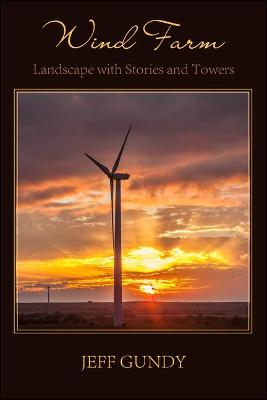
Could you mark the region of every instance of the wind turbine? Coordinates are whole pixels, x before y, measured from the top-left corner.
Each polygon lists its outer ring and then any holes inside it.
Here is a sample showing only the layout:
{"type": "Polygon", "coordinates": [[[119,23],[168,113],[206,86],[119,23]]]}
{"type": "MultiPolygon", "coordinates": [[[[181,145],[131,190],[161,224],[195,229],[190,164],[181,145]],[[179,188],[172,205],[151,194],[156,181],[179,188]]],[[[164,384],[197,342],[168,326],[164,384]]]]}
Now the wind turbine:
{"type": "Polygon", "coordinates": [[[50,304],[50,288],[52,287],[48,286],[47,287],[47,303],[50,304]]]}
{"type": "Polygon", "coordinates": [[[131,124],[111,171],[105,166],[84,152],[84,154],[95,164],[107,175],[110,181],[111,208],[112,232],[112,236],[114,256],[114,308],[113,325],[116,327],[122,327],[122,273],[121,250],[121,181],[129,179],[129,174],[125,173],[117,173],[117,171],[125,145],[131,129],[131,124]],[[114,214],[114,179],[116,183],[115,202],[115,217],[114,214]]]}

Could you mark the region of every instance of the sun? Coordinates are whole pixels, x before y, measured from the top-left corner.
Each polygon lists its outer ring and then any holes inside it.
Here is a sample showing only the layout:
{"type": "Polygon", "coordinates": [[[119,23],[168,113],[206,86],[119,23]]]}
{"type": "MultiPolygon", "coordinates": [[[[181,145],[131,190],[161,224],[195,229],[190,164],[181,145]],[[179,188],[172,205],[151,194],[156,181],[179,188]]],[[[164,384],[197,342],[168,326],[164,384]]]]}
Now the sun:
{"type": "Polygon", "coordinates": [[[140,286],[140,290],[145,293],[150,294],[154,294],[154,289],[152,285],[146,285],[148,284],[140,286]]]}

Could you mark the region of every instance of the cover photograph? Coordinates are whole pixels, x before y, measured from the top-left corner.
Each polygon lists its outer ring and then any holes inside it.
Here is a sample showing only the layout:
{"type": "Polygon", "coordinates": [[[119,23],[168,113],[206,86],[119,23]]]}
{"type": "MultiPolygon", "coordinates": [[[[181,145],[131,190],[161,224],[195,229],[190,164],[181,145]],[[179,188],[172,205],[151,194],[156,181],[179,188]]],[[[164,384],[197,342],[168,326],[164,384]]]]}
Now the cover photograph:
{"type": "Polygon", "coordinates": [[[1,148],[1,260],[1,399],[264,399],[266,395],[266,299],[265,216],[266,204],[265,147],[266,143],[265,40],[265,3],[261,1],[58,1],[52,2],[6,1],[2,3],[1,148]]]}

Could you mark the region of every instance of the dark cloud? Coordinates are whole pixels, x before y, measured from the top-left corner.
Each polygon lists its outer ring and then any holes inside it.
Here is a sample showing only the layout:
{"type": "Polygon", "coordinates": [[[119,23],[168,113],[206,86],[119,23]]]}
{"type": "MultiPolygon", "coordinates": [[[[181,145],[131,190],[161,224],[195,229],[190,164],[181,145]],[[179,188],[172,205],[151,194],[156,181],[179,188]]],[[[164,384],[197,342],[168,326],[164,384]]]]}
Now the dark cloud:
{"type": "Polygon", "coordinates": [[[177,171],[177,176],[178,180],[189,182],[195,182],[206,183],[207,181],[211,181],[219,179],[226,179],[232,176],[238,175],[242,175],[246,178],[248,171],[248,161],[245,155],[239,156],[225,157],[222,159],[215,159],[207,160],[193,164],[192,166],[188,166],[177,171]]]}
{"type": "Polygon", "coordinates": [[[35,190],[33,189],[29,191],[20,191],[19,196],[19,200],[20,204],[31,204],[50,199],[54,199],[53,198],[75,193],[76,191],[75,187],[71,186],[65,186],[63,187],[51,187],[47,189],[39,190],[35,190]]]}
{"type": "Polygon", "coordinates": [[[137,190],[141,188],[146,188],[146,189],[159,187],[168,185],[169,184],[178,184],[176,185],[196,183],[203,187],[205,187],[215,181],[228,179],[229,177],[240,176],[246,178],[248,174],[248,161],[247,156],[241,155],[235,155],[233,156],[219,157],[208,159],[199,162],[195,162],[192,158],[192,162],[188,165],[177,168],[173,168],[169,170],[163,175],[160,169],[157,174],[153,173],[146,176],[131,180],[129,189],[137,190]]]}
{"type": "Polygon", "coordinates": [[[83,157],[84,152],[91,154],[110,167],[113,163],[129,124],[133,122],[133,129],[120,167],[134,174],[136,168],[153,173],[161,168],[189,157],[193,160],[196,155],[203,154],[215,156],[221,155],[227,150],[239,150],[247,147],[247,95],[238,93],[201,93],[197,94],[189,93],[152,93],[101,93],[82,94],[66,93],[62,94],[50,93],[19,94],[19,182],[33,182],[61,177],[83,175],[94,175],[98,170],[83,157]]]}

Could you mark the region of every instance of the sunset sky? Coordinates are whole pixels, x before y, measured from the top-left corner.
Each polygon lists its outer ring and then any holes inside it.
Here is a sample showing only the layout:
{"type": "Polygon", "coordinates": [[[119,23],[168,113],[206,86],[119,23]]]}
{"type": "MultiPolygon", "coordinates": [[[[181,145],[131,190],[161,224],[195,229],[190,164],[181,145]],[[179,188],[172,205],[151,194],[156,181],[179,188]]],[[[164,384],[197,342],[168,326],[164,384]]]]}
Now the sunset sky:
{"type": "Polygon", "coordinates": [[[133,125],[118,171],[130,173],[130,179],[122,183],[123,300],[148,300],[171,301],[248,301],[249,235],[248,116],[248,93],[19,93],[18,98],[18,236],[17,270],[19,301],[40,302],[47,300],[46,285],[51,285],[51,301],[113,301],[113,260],[109,184],[107,177],[82,154],[86,152],[111,169],[129,126],[133,125]]]}

